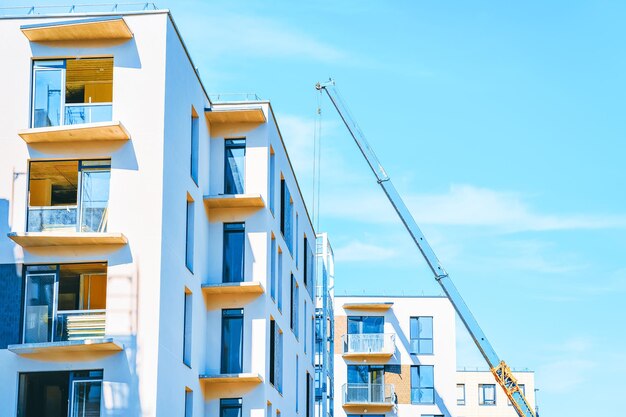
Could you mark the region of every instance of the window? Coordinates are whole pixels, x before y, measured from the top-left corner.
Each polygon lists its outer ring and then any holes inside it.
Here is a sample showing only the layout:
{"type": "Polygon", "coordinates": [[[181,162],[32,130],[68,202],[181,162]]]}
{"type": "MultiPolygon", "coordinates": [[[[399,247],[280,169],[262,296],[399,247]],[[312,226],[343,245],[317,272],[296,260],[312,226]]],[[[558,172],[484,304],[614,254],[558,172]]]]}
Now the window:
{"type": "Polygon", "coordinates": [[[223,282],[244,282],[244,265],[245,243],[245,223],[224,223],[223,244],[223,282]]]}
{"type": "Polygon", "coordinates": [[[35,128],[108,121],[112,121],[112,106],[113,58],[83,58],[79,59],[39,60],[33,62],[33,80],[31,126],[35,128]]]}
{"type": "Polygon", "coordinates": [[[192,293],[187,289],[185,289],[184,300],[184,323],[183,330],[184,328],[183,343],[183,363],[191,368],[191,357],[192,335],[192,293]]]}
{"type": "Polygon", "coordinates": [[[266,410],[266,417],[272,417],[272,403],[268,401],[267,403],[266,410]]]}
{"type": "Polygon", "coordinates": [[[315,275],[315,257],[312,249],[308,240],[305,235],[303,244],[304,252],[303,274],[304,278],[304,283],[311,296],[313,296],[312,292],[314,287],[315,275]]]}
{"type": "Polygon", "coordinates": [[[440,415],[428,414],[422,414],[421,417],[444,417],[444,415],[440,415]]]}
{"type": "Polygon", "coordinates": [[[189,194],[188,196],[186,214],[186,234],[185,257],[185,263],[187,268],[193,273],[194,246],[194,201],[190,199],[189,194]]]}
{"type": "Polygon", "coordinates": [[[91,264],[35,265],[25,267],[25,280],[23,336],[23,343],[38,343],[74,340],[96,339],[105,337],[106,312],[107,268],[106,263],[89,263],[91,264]]]}
{"type": "Polygon", "coordinates": [[[282,250],[278,247],[278,262],[277,266],[278,270],[277,277],[277,289],[278,293],[277,298],[278,298],[277,303],[279,311],[283,312],[282,311],[283,289],[283,255],[282,250]]]}
{"type": "Polygon", "coordinates": [[[298,413],[299,409],[299,359],[297,354],[296,353],[295,360],[295,400],[296,398],[295,409],[296,413],[298,413]]]}
{"type": "Polygon", "coordinates": [[[64,231],[91,232],[107,232],[108,215],[109,185],[111,170],[111,160],[61,160],[59,161],[38,161],[30,163],[29,176],[29,201],[27,227],[28,232],[64,231]]]}
{"type": "Polygon", "coordinates": [[[434,404],[434,367],[427,365],[419,365],[417,366],[411,366],[411,404],[434,404]]]}
{"type": "Polygon", "coordinates": [[[297,339],[298,337],[299,311],[299,288],[295,278],[293,274],[291,274],[291,305],[290,326],[295,335],[297,339]]]}
{"type": "Polygon", "coordinates": [[[225,399],[220,399],[220,417],[243,417],[242,410],[242,398],[227,398],[225,399]]]}
{"type": "Polygon", "coordinates": [[[410,317],[410,354],[433,354],[433,317],[410,317]]]}
{"type": "Polygon", "coordinates": [[[270,252],[270,294],[273,301],[276,301],[276,249],[277,251],[276,244],[276,240],[274,235],[272,233],[271,239],[270,252]]]}
{"type": "Polygon", "coordinates": [[[393,400],[389,396],[390,392],[386,392],[384,383],[385,367],[382,365],[348,365],[347,384],[345,395],[345,399],[347,403],[353,402],[366,403],[379,403],[393,400]]]}
{"type": "Polygon", "coordinates": [[[269,173],[269,207],[272,214],[274,214],[275,202],[275,181],[276,183],[275,174],[275,154],[274,150],[270,147],[269,173]]]}
{"type": "Polygon", "coordinates": [[[198,170],[199,160],[198,162],[199,154],[199,119],[197,114],[192,107],[191,126],[191,152],[190,173],[191,177],[197,186],[198,183],[198,170]]]}
{"type": "MultiPolygon", "coordinates": [[[[518,386],[521,392],[524,396],[526,395],[525,388],[525,384],[518,384],[518,386]]],[[[507,402],[509,406],[513,406],[512,405],[511,401],[507,398],[507,402]]]]}
{"type": "Polygon", "coordinates": [[[312,392],[313,386],[313,380],[310,373],[307,372],[306,387],[306,417],[312,417],[313,411],[313,402],[312,404],[313,398],[312,392]]]}
{"type": "Polygon", "coordinates": [[[457,397],[457,405],[462,406],[466,405],[465,394],[465,384],[458,384],[456,385],[457,397]]]}
{"type": "Polygon", "coordinates": [[[281,330],[273,319],[270,322],[270,360],[269,373],[270,383],[280,392],[282,392],[282,351],[283,335],[281,330]]]}
{"type": "Polygon", "coordinates": [[[222,341],[221,364],[221,374],[241,373],[243,368],[243,309],[226,309],[222,311],[222,341]]]}
{"type": "Polygon", "coordinates": [[[384,316],[348,316],[348,334],[382,334],[384,330],[384,316]]]}
{"type": "Polygon", "coordinates": [[[243,194],[245,189],[245,156],[246,150],[245,139],[227,139],[225,142],[225,158],[224,162],[225,166],[224,183],[224,194],[243,194]]]}
{"type": "Polygon", "coordinates": [[[192,417],[193,415],[193,394],[192,390],[187,387],[186,386],[185,393],[184,414],[185,417],[192,417]]]}
{"type": "Polygon", "coordinates": [[[284,179],[281,179],[281,232],[282,233],[287,246],[290,252],[293,252],[293,202],[288,188],[284,179]]]}
{"type": "Polygon", "coordinates": [[[304,352],[306,355],[307,349],[307,304],[305,299],[304,304],[303,314],[304,320],[303,319],[304,325],[304,329],[303,342],[304,352]]]}
{"type": "MultiPolygon", "coordinates": [[[[315,320],[316,320],[314,315],[311,315],[311,331],[310,329],[311,335],[310,333],[311,347],[310,354],[311,360],[311,364],[314,365],[315,361],[315,320]]],[[[312,310],[314,311],[314,309],[312,306],[312,310]]]]}
{"type": "Polygon", "coordinates": [[[299,240],[298,235],[299,237],[299,216],[296,210],[295,217],[295,262],[296,268],[299,268],[299,243],[298,245],[299,240]]]}
{"type": "Polygon", "coordinates": [[[479,405],[496,405],[496,395],[495,384],[479,384],[479,405]]]}
{"type": "Polygon", "coordinates": [[[85,370],[87,371],[59,372],[41,372],[21,373],[19,377],[18,416],[25,417],[38,417],[42,416],[51,417],[83,417],[100,416],[100,412],[102,388],[102,370],[85,370]]]}

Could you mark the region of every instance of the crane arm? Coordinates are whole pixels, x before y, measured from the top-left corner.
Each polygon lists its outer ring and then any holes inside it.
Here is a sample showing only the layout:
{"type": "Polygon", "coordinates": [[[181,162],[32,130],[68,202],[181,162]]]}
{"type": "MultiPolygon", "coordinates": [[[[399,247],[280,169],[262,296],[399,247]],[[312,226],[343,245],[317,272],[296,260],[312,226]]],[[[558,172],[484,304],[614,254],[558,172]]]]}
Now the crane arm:
{"type": "Polygon", "coordinates": [[[316,89],[325,92],[334,106],[377,179],[378,183],[381,187],[423,256],[432,272],[458,314],[487,363],[496,380],[503,389],[520,417],[536,417],[520,389],[516,379],[506,363],[500,360],[473,315],[435,254],[415,220],[370,146],[361,130],[352,117],[347,107],[340,96],[333,81],[329,79],[329,83],[316,83],[316,89]]]}

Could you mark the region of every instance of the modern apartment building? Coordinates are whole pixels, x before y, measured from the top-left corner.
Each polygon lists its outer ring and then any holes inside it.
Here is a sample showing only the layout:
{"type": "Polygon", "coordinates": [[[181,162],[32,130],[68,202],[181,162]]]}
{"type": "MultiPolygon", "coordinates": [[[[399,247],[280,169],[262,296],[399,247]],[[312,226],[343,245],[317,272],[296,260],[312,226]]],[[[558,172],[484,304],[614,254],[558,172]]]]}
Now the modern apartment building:
{"type": "Polygon", "coordinates": [[[317,265],[318,277],[316,293],[315,363],[315,417],[332,417],[334,413],[334,280],[334,254],[326,233],[320,233],[317,239],[317,265]]]}
{"type": "Polygon", "coordinates": [[[455,388],[456,366],[455,313],[451,304],[446,297],[409,297],[335,296],[335,346],[334,373],[336,398],[335,403],[335,417],[419,416],[423,417],[440,416],[448,417],[455,416],[456,408],[455,388]]]}
{"type": "MultiPolygon", "coordinates": [[[[457,402],[457,417],[517,417],[517,413],[511,403],[496,382],[490,371],[486,371],[462,369],[457,371],[456,378],[457,402]]],[[[531,407],[536,410],[534,372],[527,370],[514,371],[514,375],[517,379],[520,387],[531,407]]]]}
{"type": "Polygon", "coordinates": [[[0,19],[0,51],[3,55],[0,137],[0,382],[0,416],[41,417],[62,417],[95,416],[313,416],[315,297],[315,235],[269,101],[256,100],[217,102],[208,97],[168,10],[85,13],[77,7],[62,13],[15,16],[0,19]]]}

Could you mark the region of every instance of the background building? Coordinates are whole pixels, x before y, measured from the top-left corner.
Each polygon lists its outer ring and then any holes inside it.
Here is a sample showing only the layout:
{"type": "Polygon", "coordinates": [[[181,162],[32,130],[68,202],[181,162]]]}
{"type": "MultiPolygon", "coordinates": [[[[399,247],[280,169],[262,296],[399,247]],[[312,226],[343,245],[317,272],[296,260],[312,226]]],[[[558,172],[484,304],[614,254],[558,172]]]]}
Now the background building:
{"type": "Polygon", "coordinates": [[[315,335],[316,339],[315,362],[315,370],[316,374],[315,383],[315,417],[332,417],[334,413],[334,312],[334,255],[326,233],[318,234],[317,242],[318,272],[318,283],[316,293],[316,326],[315,335]]]}
{"type": "Polygon", "coordinates": [[[455,343],[455,313],[448,299],[443,297],[400,297],[340,296],[335,295],[335,390],[338,394],[335,403],[335,416],[341,417],[346,416],[453,416],[456,410],[455,389],[456,348],[455,343]]]}
{"type": "Polygon", "coordinates": [[[2,109],[0,167],[0,348],[1,416],[40,417],[44,406],[48,416],[284,416],[313,414],[315,287],[315,235],[269,102],[254,99],[221,103],[209,99],[168,10],[83,13],[79,7],[65,15],[33,15],[1,19],[4,91],[0,103],[2,109]]]}
{"type": "MultiPolygon", "coordinates": [[[[500,387],[495,381],[493,376],[490,371],[468,370],[465,369],[457,371],[456,377],[457,401],[457,417],[517,417],[517,414],[510,402],[500,387]]],[[[521,371],[517,370],[514,374],[531,408],[535,409],[535,396],[534,371],[525,370],[521,371]]]]}

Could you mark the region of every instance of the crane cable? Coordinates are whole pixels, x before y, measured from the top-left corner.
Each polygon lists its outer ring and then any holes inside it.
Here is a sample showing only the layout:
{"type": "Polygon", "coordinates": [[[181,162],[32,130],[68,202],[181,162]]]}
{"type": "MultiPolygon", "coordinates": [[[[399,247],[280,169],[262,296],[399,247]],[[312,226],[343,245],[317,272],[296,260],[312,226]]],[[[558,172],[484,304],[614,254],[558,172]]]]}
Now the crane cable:
{"type": "Polygon", "coordinates": [[[314,158],[313,167],[313,203],[312,207],[313,211],[313,223],[316,232],[319,232],[319,215],[320,201],[321,179],[321,145],[322,123],[322,113],[321,109],[322,95],[322,91],[319,91],[317,98],[317,102],[316,115],[314,125],[314,141],[313,160],[314,158]]]}

